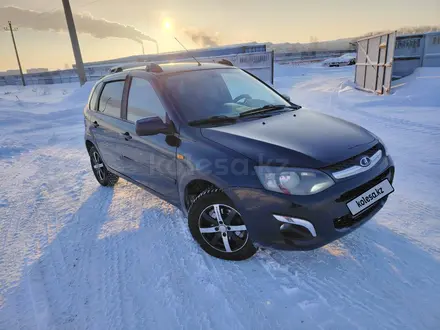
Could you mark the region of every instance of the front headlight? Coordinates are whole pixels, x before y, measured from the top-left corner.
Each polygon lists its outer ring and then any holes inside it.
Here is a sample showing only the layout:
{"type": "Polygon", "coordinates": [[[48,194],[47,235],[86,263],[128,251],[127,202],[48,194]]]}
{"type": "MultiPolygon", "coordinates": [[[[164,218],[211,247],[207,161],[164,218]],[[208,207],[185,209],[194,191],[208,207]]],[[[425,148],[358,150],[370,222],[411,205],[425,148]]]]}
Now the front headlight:
{"type": "Polygon", "coordinates": [[[256,166],[255,169],[260,181],[265,188],[265,189],[290,195],[311,195],[322,191],[332,186],[334,182],[328,175],[318,170],[311,169],[289,168],[266,166],[256,166]]]}

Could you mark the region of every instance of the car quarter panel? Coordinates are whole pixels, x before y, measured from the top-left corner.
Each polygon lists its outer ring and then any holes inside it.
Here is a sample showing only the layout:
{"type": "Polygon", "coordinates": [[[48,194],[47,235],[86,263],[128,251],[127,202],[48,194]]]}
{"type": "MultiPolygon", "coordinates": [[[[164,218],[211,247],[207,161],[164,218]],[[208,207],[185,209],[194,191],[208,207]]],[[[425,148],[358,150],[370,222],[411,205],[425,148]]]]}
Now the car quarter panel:
{"type": "Polygon", "coordinates": [[[184,199],[186,186],[193,180],[204,180],[210,182],[224,191],[227,196],[231,187],[238,186],[260,188],[262,187],[253,167],[257,164],[252,160],[222,145],[204,138],[201,134],[199,128],[195,128],[187,127],[182,130],[180,137],[181,143],[177,151],[177,174],[180,198],[182,206],[182,210],[186,212],[184,199]]]}

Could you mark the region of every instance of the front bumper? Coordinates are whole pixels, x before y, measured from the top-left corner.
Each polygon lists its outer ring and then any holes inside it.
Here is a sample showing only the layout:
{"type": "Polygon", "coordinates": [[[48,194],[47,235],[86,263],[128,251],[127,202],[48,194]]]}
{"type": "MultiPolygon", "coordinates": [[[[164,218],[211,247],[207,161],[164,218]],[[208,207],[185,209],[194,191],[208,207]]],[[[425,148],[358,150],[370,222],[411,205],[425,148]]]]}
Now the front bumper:
{"type": "Polygon", "coordinates": [[[236,187],[229,190],[228,194],[241,214],[245,222],[251,238],[256,243],[281,249],[312,249],[320,247],[345,235],[354,230],[373,217],[385,205],[388,195],[366,209],[356,216],[352,216],[346,204],[353,199],[385,179],[388,179],[392,184],[394,177],[394,165],[391,157],[385,157],[375,167],[368,171],[349,178],[338,180],[335,185],[320,193],[308,196],[290,196],[261,189],[236,187]],[[284,223],[275,219],[274,215],[278,215],[306,220],[312,224],[317,236],[312,235],[310,231],[303,226],[284,223]]]}

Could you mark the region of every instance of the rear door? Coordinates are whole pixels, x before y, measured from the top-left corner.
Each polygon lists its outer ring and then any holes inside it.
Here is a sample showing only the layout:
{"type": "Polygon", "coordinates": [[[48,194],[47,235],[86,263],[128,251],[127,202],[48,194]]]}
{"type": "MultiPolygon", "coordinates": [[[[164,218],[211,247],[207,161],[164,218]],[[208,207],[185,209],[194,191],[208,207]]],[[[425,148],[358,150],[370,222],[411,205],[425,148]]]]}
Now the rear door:
{"type": "Polygon", "coordinates": [[[98,149],[105,164],[112,169],[117,171],[123,173],[123,163],[121,159],[121,152],[124,147],[125,140],[121,138],[121,124],[123,123],[121,119],[121,106],[125,80],[118,80],[114,81],[105,82],[100,95],[97,105],[97,110],[94,116],[94,120],[92,124],[94,126],[93,133],[98,149]]]}
{"type": "Polygon", "coordinates": [[[156,92],[150,79],[139,77],[131,77],[130,79],[126,112],[123,115],[126,119],[124,127],[125,131],[125,137],[129,136],[127,146],[122,151],[127,176],[155,191],[162,195],[168,200],[176,202],[178,198],[176,179],[176,146],[169,143],[166,135],[162,134],[158,134],[153,136],[137,136],[135,132],[135,124],[138,119],[159,116],[164,122],[169,121],[164,103],[156,92]]]}

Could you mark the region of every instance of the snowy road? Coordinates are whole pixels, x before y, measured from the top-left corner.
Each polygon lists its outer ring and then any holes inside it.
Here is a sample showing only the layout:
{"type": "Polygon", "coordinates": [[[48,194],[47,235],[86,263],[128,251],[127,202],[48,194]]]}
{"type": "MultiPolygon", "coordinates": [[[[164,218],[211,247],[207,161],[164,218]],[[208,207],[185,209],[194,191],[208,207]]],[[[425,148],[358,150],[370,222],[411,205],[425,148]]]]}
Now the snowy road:
{"type": "Polygon", "coordinates": [[[299,329],[440,329],[439,301],[440,293],[440,208],[438,204],[440,180],[440,95],[440,71],[423,72],[396,89],[394,96],[380,97],[356,91],[346,81],[352,77],[352,68],[323,69],[317,66],[300,68],[278,68],[276,84],[279,89],[290,94],[294,102],[361,124],[383,138],[395,160],[397,168],[394,193],[384,209],[371,221],[347,237],[315,251],[305,252],[261,251],[252,259],[238,263],[222,261],[204,254],[192,239],[180,211],[131,184],[121,180],[114,189],[100,187],[93,177],[83,142],[82,108],[91,85],[78,89],[70,84],[32,89],[0,87],[0,329],[299,329]]]}

